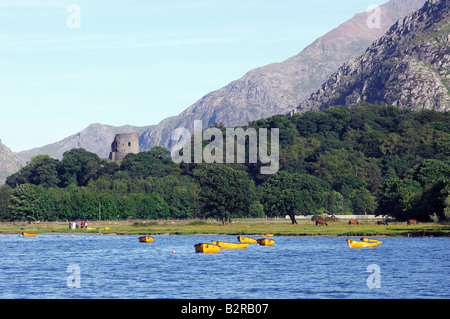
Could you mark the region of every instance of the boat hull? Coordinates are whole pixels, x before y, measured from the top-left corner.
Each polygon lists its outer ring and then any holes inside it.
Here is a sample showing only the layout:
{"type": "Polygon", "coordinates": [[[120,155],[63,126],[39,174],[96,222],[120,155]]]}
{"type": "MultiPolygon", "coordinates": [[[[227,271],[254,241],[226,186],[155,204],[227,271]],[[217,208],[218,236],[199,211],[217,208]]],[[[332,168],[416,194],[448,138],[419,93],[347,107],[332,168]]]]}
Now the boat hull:
{"type": "Polygon", "coordinates": [[[351,240],[347,240],[347,243],[350,248],[356,248],[369,247],[373,247],[377,246],[381,244],[381,241],[363,241],[351,240]]]}
{"type": "Polygon", "coordinates": [[[275,244],[275,241],[270,239],[264,238],[260,239],[258,239],[257,242],[259,245],[270,246],[275,244]]]}
{"type": "Polygon", "coordinates": [[[154,238],[149,236],[141,236],[140,238],[139,236],[139,241],[142,242],[153,242],[154,240],[154,238]]]}
{"type": "Polygon", "coordinates": [[[212,244],[200,243],[195,245],[194,245],[196,254],[197,253],[219,253],[220,251],[220,247],[216,245],[212,244]]]}
{"type": "Polygon", "coordinates": [[[234,243],[224,242],[212,240],[212,242],[213,244],[218,246],[222,249],[241,249],[246,248],[248,247],[248,243],[234,243]]]}
{"type": "Polygon", "coordinates": [[[36,234],[23,232],[22,235],[25,237],[35,237],[38,235],[36,234]]]}
{"type": "Polygon", "coordinates": [[[240,243],[257,243],[257,240],[252,238],[242,236],[238,236],[237,238],[240,243]]]}

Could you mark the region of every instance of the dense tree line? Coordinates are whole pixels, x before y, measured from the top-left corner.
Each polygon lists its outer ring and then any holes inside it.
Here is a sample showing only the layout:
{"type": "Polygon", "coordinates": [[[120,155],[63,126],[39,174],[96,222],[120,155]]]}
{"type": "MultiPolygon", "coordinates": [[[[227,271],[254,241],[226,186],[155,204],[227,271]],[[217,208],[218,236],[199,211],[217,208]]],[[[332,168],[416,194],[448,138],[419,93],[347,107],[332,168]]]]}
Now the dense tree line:
{"type": "MultiPolygon", "coordinates": [[[[100,206],[102,219],[124,219],[129,218],[162,219],[218,218],[224,221],[239,217],[290,216],[294,224],[295,216],[326,212],[336,214],[346,213],[387,215],[400,220],[411,219],[445,221],[450,220],[450,113],[402,110],[398,108],[365,104],[351,109],[337,106],[322,112],[310,112],[288,116],[279,115],[253,122],[244,128],[280,128],[280,170],[274,175],[260,175],[261,163],[226,164],[186,163],[176,164],[171,160],[169,151],[157,146],[150,151],[127,155],[120,163],[107,161],[83,149],[73,149],[65,153],[60,161],[43,154],[35,157],[21,170],[7,178],[6,184],[0,188],[0,220],[97,220],[100,206]]],[[[218,128],[225,132],[225,127],[215,124],[218,128]]],[[[203,141],[203,146],[208,145],[208,141],[203,141]]]]}

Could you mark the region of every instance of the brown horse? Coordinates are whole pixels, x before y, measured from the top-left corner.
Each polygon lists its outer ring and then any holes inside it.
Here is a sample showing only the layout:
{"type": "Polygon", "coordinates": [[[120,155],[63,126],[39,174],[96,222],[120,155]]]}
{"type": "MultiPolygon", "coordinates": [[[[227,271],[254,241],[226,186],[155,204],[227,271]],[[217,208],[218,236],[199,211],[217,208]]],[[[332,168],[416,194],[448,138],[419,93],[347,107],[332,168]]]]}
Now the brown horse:
{"type": "Polygon", "coordinates": [[[315,226],[316,225],[323,225],[328,226],[328,225],[325,221],[321,220],[316,220],[315,226]]]}
{"type": "Polygon", "coordinates": [[[418,224],[417,220],[413,219],[409,219],[411,220],[408,220],[407,225],[418,224]]]}
{"type": "Polygon", "coordinates": [[[353,225],[359,225],[359,222],[356,220],[349,220],[349,225],[355,224],[353,225]]]}

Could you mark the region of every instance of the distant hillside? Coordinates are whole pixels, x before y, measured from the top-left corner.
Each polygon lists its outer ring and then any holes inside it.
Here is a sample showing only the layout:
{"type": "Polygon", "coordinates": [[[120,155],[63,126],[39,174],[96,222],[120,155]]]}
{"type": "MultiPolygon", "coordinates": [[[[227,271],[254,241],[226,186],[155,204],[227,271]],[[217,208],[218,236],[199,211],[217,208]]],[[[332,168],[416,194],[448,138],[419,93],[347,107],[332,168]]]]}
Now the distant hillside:
{"type": "Polygon", "coordinates": [[[299,104],[293,113],[298,113],[310,110],[322,110],[335,105],[355,106],[363,102],[389,105],[416,110],[426,109],[440,111],[450,111],[450,1],[442,0],[430,0],[419,10],[400,20],[390,28],[386,35],[373,43],[363,55],[347,62],[341,67],[307,100],[299,104]]]}
{"type": "Polygon", "coordinates": [[[139,127],[127,125],[118,127],[96,123],[90,125],[85,129],[78,133],[70,136],[58,142],[41,147],[25,151],[19,152],[17,155],[24,161],[28,161],[34,156],[42,154],[47,154],[56,159],[61,159],[64,152],[65,152],[73,148],[83,148],[98,155],[102,158],[107,158],[111,149],[111,143],[113,142],[115,134],[136,132],[140,134],[144,132],[148,127],[139,127]]]}

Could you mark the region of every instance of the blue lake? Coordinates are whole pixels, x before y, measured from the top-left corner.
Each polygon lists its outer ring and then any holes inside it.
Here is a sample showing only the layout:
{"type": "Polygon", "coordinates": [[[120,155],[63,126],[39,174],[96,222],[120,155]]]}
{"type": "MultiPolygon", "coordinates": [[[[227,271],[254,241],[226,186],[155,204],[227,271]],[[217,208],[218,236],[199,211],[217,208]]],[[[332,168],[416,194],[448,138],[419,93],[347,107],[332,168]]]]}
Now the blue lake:
{"type": "Polygon", "coordinates": [[[14,298],[79,299],[97,298],[144,299],[168,298],[173,299],[279,299],[342,298],[385,299],[450,298],[450,238],[382,238],[382,245],[372,248],[348,248],[344,237],[275,237],[275,246],[259,246],[251,243],[247,249],[223,250],[216,254],[195,253],[194,245],[200,242],[211,243],[211,240],[238,241],[235,236],[154,236],[154,243],[140,243],[137,236],[40,235],[34,238],[15,235],[0,235],[0,299],[14,298]]]}

